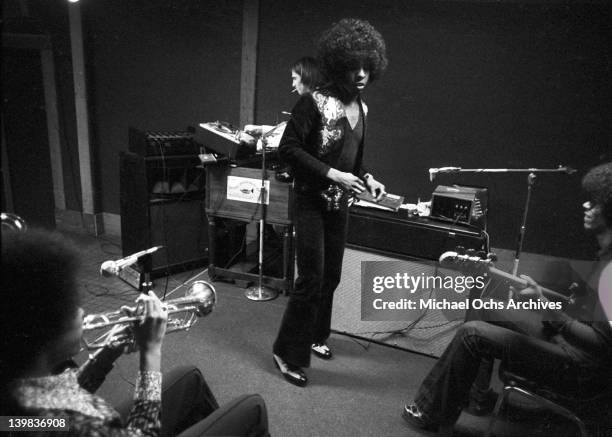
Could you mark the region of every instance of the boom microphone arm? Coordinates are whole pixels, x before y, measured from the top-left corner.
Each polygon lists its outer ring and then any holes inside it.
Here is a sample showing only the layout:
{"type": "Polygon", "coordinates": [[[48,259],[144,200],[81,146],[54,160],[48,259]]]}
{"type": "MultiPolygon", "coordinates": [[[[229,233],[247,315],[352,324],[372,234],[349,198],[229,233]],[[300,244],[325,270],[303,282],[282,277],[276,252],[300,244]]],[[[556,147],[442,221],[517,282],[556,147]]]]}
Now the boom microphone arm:
{"type": "Polygon", "coordinates": [[[568,166],[560,166],[557,168],[552,169],[542,168],[486,168],[464,169],[460,167],[452,167],[433,168],[429,168],[429,175],[430,181],[433,181],[435,177],[438,173],[535,173],[560,173],[573,174],[578,170],[568,166]]]}

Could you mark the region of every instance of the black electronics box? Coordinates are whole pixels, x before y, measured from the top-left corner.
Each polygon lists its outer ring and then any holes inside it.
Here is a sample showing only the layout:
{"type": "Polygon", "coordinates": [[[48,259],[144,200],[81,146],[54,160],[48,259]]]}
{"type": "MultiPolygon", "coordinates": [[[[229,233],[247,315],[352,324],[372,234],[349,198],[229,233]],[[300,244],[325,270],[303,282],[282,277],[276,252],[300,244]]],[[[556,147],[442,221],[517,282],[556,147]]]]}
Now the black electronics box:
{"type": "Polygon", "coordinates": [[[488,193],[486,188],[455,185],[451,186],[438,185],[432,195],[431,217],[458,224],[474,226],[480,229],[486,229],[486,222],[488,203],[488,193]]]}

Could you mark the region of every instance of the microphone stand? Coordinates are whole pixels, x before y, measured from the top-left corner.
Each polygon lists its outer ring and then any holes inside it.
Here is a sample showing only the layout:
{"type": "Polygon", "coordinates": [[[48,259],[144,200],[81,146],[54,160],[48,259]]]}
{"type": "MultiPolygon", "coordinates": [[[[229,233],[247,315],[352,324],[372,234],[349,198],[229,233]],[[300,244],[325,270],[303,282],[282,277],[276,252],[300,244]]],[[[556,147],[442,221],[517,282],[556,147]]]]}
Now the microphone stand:
{"type": "Polygon", "coordinates": [[[516,276],[518,271],[519,262],[526,230],[526,225],[533,188],[537,173],[559,173],[574,174],[576,170],[567,166],[560,166],[554,169],[538,168],[520,168],[516,169],[504,168],[491,168],[465,169],[458,167],[450,167],[438,169],[430,169],[430,177],[433,181],[433,176],[439,172],[448,173],[528,173],[527,182],[527,193],[521,223],[517,240],[517,246],[515,251],[515,255],[513,263],[512,274],[516,276]]]}
{"type": "Polygon", "coordinates": [[[153,289],[153,284],[151,280],[152,264],[152,255],[151,253],[143,255],[139,261],[143,275],[142,280],[140,293],[144,294],[148,294],[149,291],[153,289]]]}
{"type": "Polygon", "coordinates": [[[520,227],[517,239],[517,246],[515,252],[515,256],[513,264],[512,274],[516,276],[518,272],[519,260],[522,250],[523,243],[526,229],[526,225],[528,214],[533,188],[535,183],[536,175],[534,172],[529,172],[527,179],[527,191],[523,213],[520,227]]]}
{"type": "MultiPolygon", "coordinates": [[[[245,293],[245,295],[248,299],[256,301],[267,301],[275,298],[279,295],[277,291],[263,285],[263,267],[264,245],[264,231],[267,206],[266,201],[267,197],[266,180],[267,182],[266,157],[266,146],[265,137],[267,134],[261,137],[258,141],[260,141],[262,146],[262,166],[261,181],[260,198],[261,216],[259,222],[259,241],[258,264],[259,274],[258,281],[258,285],[250,287],[245,293]]],[[[273,128],[268,134],[272,132],[273,128]]]]}

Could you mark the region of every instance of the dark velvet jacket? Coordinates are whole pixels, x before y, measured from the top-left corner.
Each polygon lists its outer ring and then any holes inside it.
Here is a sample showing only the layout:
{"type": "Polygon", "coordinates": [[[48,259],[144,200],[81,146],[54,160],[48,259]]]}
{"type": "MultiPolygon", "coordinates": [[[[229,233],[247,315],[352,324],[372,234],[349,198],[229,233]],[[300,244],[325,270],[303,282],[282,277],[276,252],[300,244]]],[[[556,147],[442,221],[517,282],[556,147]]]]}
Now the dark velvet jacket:
{"type": "MultiPolygon", "coordinates": [[[[292,114],[279,145],[279,152],[281,159],[291,165],[295,177],[296,189],[303,192],[318,192],[328,186],[331,182],[326,176],[330,168],[336,166],[340,158],[344,141],[344,132],[343,125],[339,123],[341,119],[346,117],[344,106],[341,101],[334,97],[316,91],[300,98],[292,110],[292,114]]],[[[366,132],[367,106],[359,98],[358,102],[361,107],[363,115],[363,137],[358,150],[353,171],[355,175],[362,177],[366,172],[362,165],[364,142],[366,132]]]]}

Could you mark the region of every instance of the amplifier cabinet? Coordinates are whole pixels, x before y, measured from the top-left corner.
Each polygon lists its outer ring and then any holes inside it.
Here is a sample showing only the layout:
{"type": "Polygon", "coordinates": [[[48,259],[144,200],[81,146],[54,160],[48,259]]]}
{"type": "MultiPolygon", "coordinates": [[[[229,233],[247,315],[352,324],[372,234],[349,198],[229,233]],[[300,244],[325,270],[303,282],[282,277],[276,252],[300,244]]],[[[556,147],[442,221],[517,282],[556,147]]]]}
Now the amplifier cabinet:
{"type": "Polygon", "coordinates": [[[161,156],[184,155],[196,155],[200,153],[201,146],[194,141],[194,129],[190,127],[183,131],[142,131],[129,126],[128,135],[129,141],[128,146],[128,150],[133,153],[143,156],[161,156]]]}
{"type": "Polygon", "coordinates": [[[437,260],[444,251],[454,250],[458,246],[462,246],[467,249],[471,249],[488,251],[486,235],[470,227],[451,224],[424,217],[414,218],[401,217],[402,212],[390,212],[353,206],[350,210],[347,245],[352,247],[398,257],[437,260]]]}
{"type": "Polygon", "coordinates": [[[204,171],[195,167],[200,163],[197,156],[144,157],[130,152],[120,152],[120,194],[122,251],[124,256],[158,245],[165,247],[152,255],[152,276],[157,277],[206,265],[208,261],[208,232],[204,198],[204,171]]]}
{"type": "MultiPolygon", "coordinates": [[[[207,167],[206,198],[206,213],[218,217],[252,221],[261,219],[262,209],[260,202],[259,194],[261,187],[261,169],[241,167],[232,167],[224,165],[212,165],[207,167]]],[[[293,203],[293,187],[291,183],[280,182],[275,179],[274,172],[269,171],[268,183],[269,183],[265,221],[270,224],[289,225],[293,223],[292,207],[293,203]]]]}

